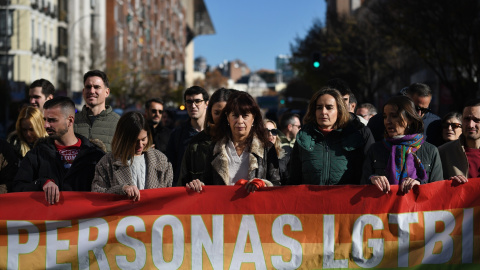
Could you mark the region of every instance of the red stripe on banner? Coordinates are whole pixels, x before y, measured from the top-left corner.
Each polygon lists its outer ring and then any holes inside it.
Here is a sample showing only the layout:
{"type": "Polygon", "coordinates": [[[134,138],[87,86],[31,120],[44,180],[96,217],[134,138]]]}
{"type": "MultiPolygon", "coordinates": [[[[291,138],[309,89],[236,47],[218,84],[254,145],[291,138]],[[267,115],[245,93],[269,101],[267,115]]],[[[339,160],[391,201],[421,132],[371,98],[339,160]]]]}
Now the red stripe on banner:
{"type": "Polygon", "coordinates": [[[141,191],[141,199],[138,203],[127,200],[126,196],[86,192],[61,192],[60,203],[53,205],[47,205],[43,192],[34,192],[12,193],[0,195],[1,206],[0,213],[0,220],[67,220],[120,215],[162,215],[233,214],[282,214],[286,213],[305,214],[369,214],[397,213],[461,208],[466,206],[473,207],[480,205],[480,179],[470,179],[468,183],[461,185],[455,185],[450,181],[440,181],[433,183],[414,187],[412,191],[407,194],[399,194],[397,186],[392,186],[390,193],[384,194],[373,186],[312,186],[306,185],[263,188],[255,193],[248,194],[243,187],[209,186],[204,187],[204,191],[199,194],[182,187],[155,189],[141,191]]]}

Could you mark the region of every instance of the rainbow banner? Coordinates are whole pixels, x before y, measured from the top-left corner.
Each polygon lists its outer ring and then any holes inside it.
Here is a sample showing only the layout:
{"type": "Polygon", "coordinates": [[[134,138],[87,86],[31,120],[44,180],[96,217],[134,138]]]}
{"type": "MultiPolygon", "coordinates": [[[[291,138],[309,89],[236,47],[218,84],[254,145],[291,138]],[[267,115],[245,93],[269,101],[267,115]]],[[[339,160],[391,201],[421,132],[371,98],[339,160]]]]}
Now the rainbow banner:
{"type": "Polygon", "coordinates": [[[409,194],[397,194],[397,186],[393,187],[391,193],[385,194],[373,186],[290,186],[265,188],[249,195],[243,187],[206,186],[201,194],[180,187],[141,191],[141,201],[135,203],[117,195],[81,192],[62,192],[59,204],[48,205],[42,192],[15,193],[0,195],[0,269],[258,269],[386,268],[449,269],[480,269],[480,179],[471,179],[465,185],[455,185],[449,180],[415,187],[409,194]]]}

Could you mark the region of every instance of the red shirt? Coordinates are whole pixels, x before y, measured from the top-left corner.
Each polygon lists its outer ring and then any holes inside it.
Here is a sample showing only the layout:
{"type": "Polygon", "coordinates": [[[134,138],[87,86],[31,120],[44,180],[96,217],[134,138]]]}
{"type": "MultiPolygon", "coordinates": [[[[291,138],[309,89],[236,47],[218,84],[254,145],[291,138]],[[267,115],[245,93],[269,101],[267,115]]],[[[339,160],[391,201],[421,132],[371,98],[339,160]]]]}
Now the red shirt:
{"type": "Polygon", "coordinates": [[[76,144],[68,146],[64,146],[55,144],[56,149],[57,151],[60,155],[61,156],[61,160],[64,162],[64,166],[66,169],[70,168],[73,162],[80,150],[81,142],[80,138],[78,138],[78,142],[76,144]]]}
{"type": "Polygon", "coordinates": [[[480,177],[480,149],[477,149],[465,147],[465,151],[469,165],[468,176],[468,178],[476,178],[480,177]]]}

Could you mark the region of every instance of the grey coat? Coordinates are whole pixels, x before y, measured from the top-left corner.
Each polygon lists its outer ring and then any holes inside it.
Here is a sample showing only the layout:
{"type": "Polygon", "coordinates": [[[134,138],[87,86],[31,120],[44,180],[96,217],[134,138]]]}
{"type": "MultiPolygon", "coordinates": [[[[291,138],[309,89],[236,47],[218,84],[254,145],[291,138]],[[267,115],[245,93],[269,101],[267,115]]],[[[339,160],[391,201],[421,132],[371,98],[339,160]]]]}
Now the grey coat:
{"type": "MultiPolygon", "coordinates": [[[[94,179],[92,183],[92,192],[123,194],[123,186],[128,185],[135,185],[132,178],[129,166],[125,166],[118,160],[114,160],[112,153],[107,153],[99,162],[96,166],[94,179]]],[[[145,189],[169,187],[172,185],[173,173],[172,167],[166,156],[158,150],[152,148],[145,152],[146,172],[145,189]]]]}
{"type": "MultiPolygon", "coordinates": [[[[371,184],[370,176],[375,175],[385,176],[387,171],[385,171],[390,156],[390,152],[384,145],[382,141],[373,144],[368,151],[364,162],[361,183],[364,184],[371,184]]],[[[443,175],[442,164],[437,147],[425,141],[416,153],[418,157],[421,161],[428,175],[428,181],[424,182],[421,181],[422,184],[443,180],[443,175]]]]}

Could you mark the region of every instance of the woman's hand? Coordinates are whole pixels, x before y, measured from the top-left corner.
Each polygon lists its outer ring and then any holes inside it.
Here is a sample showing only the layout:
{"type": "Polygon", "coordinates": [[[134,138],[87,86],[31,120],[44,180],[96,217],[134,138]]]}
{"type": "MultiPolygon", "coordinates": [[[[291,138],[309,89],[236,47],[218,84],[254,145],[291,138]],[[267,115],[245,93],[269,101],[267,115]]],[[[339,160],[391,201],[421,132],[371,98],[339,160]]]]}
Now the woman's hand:
{"type": "Polygon", "coordinates": [[[134,201],[139,201],[140,199],[140,193],[137,187],[133,185],[124,185],[122,189],[127,196],[134,201]]]}
{"type": "Polygon", "coordinates": [[[468,180],[465,176],[461,175],[457,175],[459,176],[454,176],[449,179],[458,182],[456,183],[463,184],[468,182],[468,180]]]}
{"type": "Polygon", "coordinates": [[[420,182],[417,180],[413,179],[409,177],[405,177],[400,185],[400,190],[404,193],[406,194],[407,193],[416,185],[420,185],[420,182]]]}
{"type": "Polygon", "coordinates": [[[260,179],[255,178],[250,180],[245,184],[245,188],[249,193],[253,193],[261,187],[265,187],[266,185],[264,181],[260,179]]]}
{"type": "Polygon", "coordinates": [[[186,184],[186,187],[191,189],[199,193],[202,191],[202,186],[204,186],[204,183],[197,179],[194,180],[186,184]]]}
{"type": "Polygon", "coordinates": [[[375,175],[370,177],[370,181],[376,186],[383,192],[388,193],[390,190],[390,185],[388,179],[384,176],[375,176],[375,175]]]}

